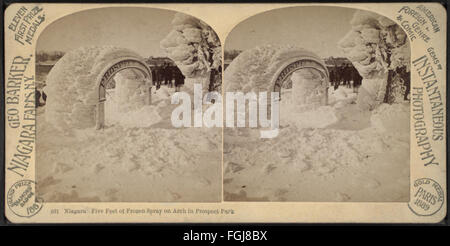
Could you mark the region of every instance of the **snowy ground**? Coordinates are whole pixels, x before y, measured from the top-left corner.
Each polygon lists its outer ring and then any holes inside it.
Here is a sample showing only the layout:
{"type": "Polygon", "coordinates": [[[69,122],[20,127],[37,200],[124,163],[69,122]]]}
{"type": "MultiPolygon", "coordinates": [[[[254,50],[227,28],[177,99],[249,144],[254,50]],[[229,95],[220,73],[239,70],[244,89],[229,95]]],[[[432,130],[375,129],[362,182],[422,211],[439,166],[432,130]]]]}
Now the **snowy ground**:
{"type": "MultiPolygon", "coordinates": [[[[275,201],[409,201],[409,103],[383,105],[374,111],[361,111],[354,102],[357,95],[352,90],[341,86],[337,91],[329,90],[329,105],[313,111],[298,110],[288,102],[290,90],[283,90],[281,109],[281,127],[279,136],[273,139],[259,139],[259,129],[237,129],[224,128],[224,200],[275,201]]],[[[175,105],[170,105],[169,97],[173,90],[163,87],[152,95],[152,105],[118,117],[111,104],[106,104],[106,120],[108,127],[100,131],[94,129],[60,132],[45,122],[45,107],[38,107],[36,164],[37,168],[38,194],[48,202],[105,201],[133,201],[138,202],[165,201],[193,201],[208,202],[221,200],[221,184],[222,177],[221,155],[222,128],[194,128],[174,129],[170,122],[170,115],[175,105]]]]}
{"type": "Polygon", "coordinates": [[[169,96],[174,90],[163,87],[152,95],[152,105],[121,115],[115,114],[110,103],[106,105],[106,119],[107,127],[103,130],[90,129],[68,132],[60,132],[45,122],[45,106],[38,108],[37,125],[37,149],[36,156],[37,194],[49,202],[110,201],[125,202],[159,202],[182,201],[209,202],[221,200],[222,186],[221,162],[222,128],[192,128],[176,129],[172,127],[170,120],[171,111],[178,105],[171,105],[169,96]]]}
{"type": "Polygon", "coordinates": [[[375,111],[361,111],[354,102],[357,96],[351,89],[341,86],[336,92],[330,87],[329,96],[329,106],[322,107],[313,112],[295,109],[288,101],[290,90],[285,90],[281,93],[280,134],[275,139],[259,139],[259,129],[224,129],[224,199],[230,201],[347,201],[351,202],[372,201],[409,201],[409,103],[382,105],[375,111]]]}

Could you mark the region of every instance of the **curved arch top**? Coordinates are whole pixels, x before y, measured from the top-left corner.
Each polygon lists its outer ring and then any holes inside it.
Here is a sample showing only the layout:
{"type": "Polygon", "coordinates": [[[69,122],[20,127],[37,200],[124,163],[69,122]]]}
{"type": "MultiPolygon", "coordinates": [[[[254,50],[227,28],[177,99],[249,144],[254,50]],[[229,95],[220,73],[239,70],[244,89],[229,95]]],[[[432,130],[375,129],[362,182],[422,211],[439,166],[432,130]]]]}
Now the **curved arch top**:
{"type": "Polygon", "coordinates": [[[105,87],[115,75],[119,72],[125,69],[129,69],[131,68],[136,69],[143,73],[144,77],[148,79],[152,80],[152,74],[150,69],[143,60],[132,57],[123,57],[116,59],[105,65],[105,69],[99,75],[99,80],[97,78],[98,86],[107,88],[105,87]]]}
{"type": "Polygon", "coordinates": [[[329,80],[329,74],[328,70],[326,66],[320,58],[308,56],[301,57],[294,57],[286,61],[280,66],[278,70],[274,75],[270,83],[274,85],[273,90],[280,92],[284,82],[289,78],[291,74],[298,70],[303,69],[315,69],[321,74],[326,86],[328,86],[329,80]]]}
{"type": "Polygon", "coordinates": [[[282,85],[292,73],[298,70],[307,68],[316,70],[321,74],[325,84],[323,86],[327,87],[329,82],[329,73],[325,64],[321,58],[314,53],[300,47],[267,45],[254,48],[243,52],[233,60],[230,65],[225,71],[225,81],[226,91],[240,91],[244,92],[253,91],[280,91],[282,85]]]}

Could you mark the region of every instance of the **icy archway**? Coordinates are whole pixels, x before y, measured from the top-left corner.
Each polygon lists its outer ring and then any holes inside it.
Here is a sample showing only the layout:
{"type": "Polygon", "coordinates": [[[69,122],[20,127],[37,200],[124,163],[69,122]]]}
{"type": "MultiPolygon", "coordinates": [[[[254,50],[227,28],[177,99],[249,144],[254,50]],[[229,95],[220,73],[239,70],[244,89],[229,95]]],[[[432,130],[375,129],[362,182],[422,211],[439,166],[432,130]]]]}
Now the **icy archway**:
{"type": "MultiPolygon", "coordinates": [[[[134,95],[137,91],[146,86],[144,81],[134,76],[136,78],[129,77],[130,73],[126,76],[122,75],[122,71],[131,71],[131,74],[137,75],[134,71],[139,71],[147,80],[151,81],[151,72],[144,62],[139,59],[131,57],[122,57],[113,61],[105,66],[106,70],[102,72],[103,76],[100,81],[99,88],[99,98],[96,115],[96,128],[99,129],[104,127],[105,121],[105,112],[106,90],[108,84],[115,76],[120,82],[115,86],[118,90],[117,96],[123,104],[126,104],[126,100],[130,100],[130,98],[136,98],[134,95]]],[[[146,92],[147,104],[150,104],[150,87],[146,92]]],[[[134,106],[141,103],[134,102],[134,106]]]]}
{"type": "Polygon", "coordinates": [[[117,73],[125,69],[132,69],[140,71],[151,84],[151,72],[144,62],[142,57],[130,50],[122,48],[108,46],[106,47],[83,47],[72,51],[68,53],[58,61],[47,76],[47,89],[46,120],[61,130],[72,128],[82,129],[97,126],[97,128],[102,126],[104,122],[104,106],[105,90],[106,86],[117,73]]]}
{"type": "Polygon", "coordinates": [[[280,67],[273,77],[271,82],[274,86],[273,90],[281,93],[281,89],[288,78],[294,74],[298,74],[297,79],[293,80],[292,89],[296,97],[296,101],[308,101],[307,97],[309,97],[308,93],[318,93],[323,96],[322,104],[327,104],[327,89],[329,85],[329,74],[327,68],[320,58],[312,53],[303,50],[295,52],[292,58],[286,60],[280,67]],[[305,88],[305,83],[307,84],[313,81],[318,86],[312,86],[317,89],[309,90],[305,88]],[[319,79],[312,77],[318,77],[310,75],[318,74],[319,79]]]}
{"type": "Polygon", "coordinates": [[[304,69],[313,70],[320,74],[321,78],[321,86],[324,90],[324,96],[326,102],[326,91],[329,81],[329,76],[327,68],[323,61],[318,56],[311,52],[301,48],[293,46],[281,46],[267,45],[247,50],[243,52],[237,57],[233,61],[225,71],[224,82],[226,91],[240,91],[244,92],[253,91],[280,91],[283,85],[294,72],[304,69]]]}
{"type": "MultiPolygon", "coordinates": [[[[327,67],[320,57],[313,53],[302,48],[294,46],[284,46],[266,45],[247,50],[243,52],[233,60],[230,65],[225,71],[224,81],[225,91],[240,91],[245,93],[250,91],[257,92],[269,92],[273,91],[280,92],[280,98],[282,98],[281,93],[281,89],[286,81],[295,73],[303,74],[295,80],[296,86],[293,85],[293,93],[297,93],[293,97],[301,97],[306,95],[304,90],[311,88],[312,90],[307,92],[308,96],[313,93],[321,97],[320,102],[321,106],[327,104],[327,91],[329,84],[329,76],[327,67]],[[304,73],[298,73],[303,70],[311,71],[306,73],[317,75],[320,78],[314,78],[315,82],[317,86],[311,86],[307,85],[310,81],[309,76],[304,73]]],[[[307,101],[310,99],[303,98],[307,101]]]]}

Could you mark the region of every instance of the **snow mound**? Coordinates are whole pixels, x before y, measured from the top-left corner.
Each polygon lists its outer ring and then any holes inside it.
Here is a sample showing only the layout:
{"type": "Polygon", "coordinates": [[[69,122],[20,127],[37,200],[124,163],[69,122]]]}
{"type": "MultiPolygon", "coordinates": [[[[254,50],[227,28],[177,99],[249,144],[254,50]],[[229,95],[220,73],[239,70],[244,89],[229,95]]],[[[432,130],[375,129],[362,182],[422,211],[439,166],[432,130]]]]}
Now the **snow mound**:
{"type": "MultiPolygon", "coordinates": [[[[241,128],[242,133],[238,136],[228,129],[224,129],[224,180],[228,180],[224,185],[225,200],[253,200],[260,199],[270,201],[347,201],[352,202],[371,201],[409,201],[410,144],[409,133],[409,105],[405,103],[391,105],[383,104],[373,111],[372,124],[360,129],[352,128],[341,129],[329,127],[321,128],[316,127],[306,128],[299,128],[294,125],[281,125],[279,134],[276,138],[263,140],[259,139],[257,135],[250,132],[258,129],[241,128]],[[243,192],[245,190],[245,197],[232,197],[243,192]]],[[[343,108],[345,118],[350,118],[345,122],[350,123],[358,117],[367,116],[366,114],[357,115],[354,110],[357,106],[343,108]]],[[[305,118],[306,124],[308,120],[314,121],[314,118],[305,118]]]]}
{"type": "Polygon", "coordinates": [[[162,119],[158,112],[159,107],[151,105],[146,105],[136,110],[123,113],[119,115],[111,115],[110,122],[118,124],[124,127],[132,128],[133,127],[148,127],[157,123],[161,121],[162,119]]]}
{"type": "Polygon", "coordinates": [[[326,67],[322,60],[318,56],[311,52],[302,48],[295,46],[264,45],[266,46],[260,46],[244,51],[236,57],[225,71],[224,76],[224,87],[225,91],[239,91],[244,92],[255,91],[273,91],[274,85],[270,83],[277,71],[288,61],[297,58],[305,58],[316,61],[324,67],[326,67]]]}
{"type": "Polygon", "coordinates": [[[282,119],[289,123],[294,125],[298,128],[324,128],[336,122],[337,122],[338,118],[336,117],[335,112],[333,108],[329,106],[322,106],[315,109],[309,110],[296,110],[295,107],[290,108],[288,112],[284,112],[284,114],[282,109],[282,114],[287,117],[282,117],[282,119]]]}
{"type": "Polygon", "coordinates": [[[384,132],[395,133],[409,137],[410,130],[410,110],[409,103],[390,104],[383,104],[373,111],[371,118],[371,125],[380,132],[384,132]]]}
{"type": "Polygon", "coordinates": [[[221,129],[217,128],[211,129],[195,128],[177,129],[168,129],[152,127],[132,128],[120,126],[109,127],[99,131],[92,128],[74,130],[71,136],[65,136],[63,132],[58,131],[50,124],[38,124],[38,140],[40,148],[36,155],[37,178],[39,182],[38,193],[43,196],[46,201],[57,201],[85,202],[90,197],[97,197],[98,201],[160,202],[183,201],[187,202],[200,201],[220,201],[221,187],[221,129]],[[58,186],[44,185],[49,180],[56,180],[60,182],[58,186]],[[77,192],[79,197],[65,197],[71,192],[77,192]],[[52,148],[43,146],[57,146],[52,148]]]}
{"type": "Polygon", "coordinates": [[[131,109],[128,105],[128,110],[124,110],[124,105],[117,102],[117,98],[114,97],[115,95],[113,91],[109,91],[107,95],[107,100],[105,104],[105,121],[107,125],[119,125],[125,128],[140,127],[148,127],[157,123],[163,120],[159,113],[160,108],[166,106],[160,103],[156,106],[152,105],[146,105],[136,108],[131,109]]]}
{"type": "Polygon", "coordinates": [[[291,97],[292,89],[283,89],[281,98],[283,98],[280,102],[280,122],[282,126],[287,124],[295,126],[300,129],[303,128],[324,128],[336,122],[338,119],[336,116],[334,107],[328,106],[306,105],[299,105],[292,102],[296,101],[291,97]]]}
{"type": "Polygon", "coordinates": [[[111,62],[122,57],[128,57],[143,60],[138,54],[130,50],[111,46],[105,46],[103,47],[82,47],[72,51],[63,56],[55,65],[49,73],[47,77],[46,88],[47,99],[46,106],[46,121],[52,124],[60,130],[74,128],[81,129],[95,126],[95,113],[99,97],[98,82],[102,73],[111,62]]]}
{"type": "Polygon", "coordinates": [[[334,108],[341,108],[349,104],[354,103],[355,100],[357,96],[357,93],[353,92],[353,88],[345,88],[344,86],[340,86],[337,90],[333,90],[332,88],[329,89],[328,94],[328,104],[334,106],[334,108]]]}
{"type": "Polygon", "coordinates": [[[343,100],[348,98],[348,95],[344,88],[345,87],[339,87],[338,89],[333,92],[335,93],[333,93],[336,100],[343,100]]]}
{"type": "Polygon", "coordinates": [[[138,76],[133,70],[128,69],[118,72],[115,76],[116,83],[115,94],[115,102],[118,106],[118,110],[122,112],[134,111],[146,105],[150,104],[149,97],[149,87],[143,78],[138,76]]]}

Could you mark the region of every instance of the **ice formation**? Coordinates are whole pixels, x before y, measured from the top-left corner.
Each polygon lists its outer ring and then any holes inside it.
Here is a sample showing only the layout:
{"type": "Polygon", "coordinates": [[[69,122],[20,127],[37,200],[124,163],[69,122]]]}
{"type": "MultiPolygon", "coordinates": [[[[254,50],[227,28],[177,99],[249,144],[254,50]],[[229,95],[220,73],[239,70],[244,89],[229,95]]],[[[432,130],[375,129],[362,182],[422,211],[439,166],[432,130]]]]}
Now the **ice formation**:
{"type": "Polygon", "coordinates": [[[303,104],[310,104],[321,105],[327,89],[323,79],[317,70],[311,69],[302,69],[293,73],[291,77],[292,83],[292,97],[294,104],[300,105],[303,104]]]}
{"type": "Polygon", "coordinates": [[[394,22],[387,18],[374,13],[363,11],[357,11],[354,15],[351,24],[352,28],[346,36],[340,41],[339,45],[363,78],[362,85],[359,90],[358,103],[362,108],[373,109],[385,100],[386,89],[389,83],[393,81],[390,77],[389,72],[401,67],[405,67],[409,71],[410,53],[409,42],[405,32],[394,22]]]}
{"type": "MultiPolygon", "coordinates": [[[[326,70],[325,65],[318,56],[313,53],[299,47],[293,46],[283,46],[268,45],[257,47],[243,52],[233,60],[229,67],[225,70],[224,83],[225,92],[269,92],[274,91],[274,80],[280,72],[290,64],[300,60],[310,60],[314,61],[326,70]]],[[[334,123],[337,119],[333,108],[329,106],[324,106],[327,95],[327,81],[318,70],[311,68],[302,68],[293,72],[290,76],[292,83],[292,89],[285,88],[281,89],[280,115],[280,122],[281,126],[294,125],[299,128],[306,128],[313,127],[322,128],[334,123]]],[[[249,114],[247,107],[245,112],[237,112],[241,114],[249,114]]]]}
{"type": "MultiPolygon", "coordinates": [[[[105,119],[106,125],[119,125],[123,127],[148,127],[160,121],[161,117],[159,114],[160,106],[164,107],[166,105],[150,105],[150,83],[140,74],[131,69],[126,69],[117,73],[114,78],[115,82],[115,89],[109,89],[106,94],[105,109],[105,119]]],[[[166,99],[170,97],[167,95],[166,99]]]]}
{"type": "Polygon", "coordinates": [[[109,46],[104,47],[82,47],[68,53],[58,61],[47,76],[47,84],[46,89],[47,99],[45,116],[47,121],[59,129],[84,128],[95,127],[95,122],[96,106],[99,100],[99,81],[104,71],[111,62],[120,58],[127,57],[142,60],[142,57],[136,53],[127,49],[109,46]]]}
{"type": "MultiPolygon", "coordinates": [[[[409,147],[409,112],[410,108],[408,103],[382,104],[373,111],[362,110],[355,104],[348,104],[348,100],[354,96],[350,88],[347,93],[336,93],[336,97],[331,97],[334,105],[341,104],[346,106],[337,109],[332,106],[323,106],[311,111],[295,111],[298,105],[288,104],[287,100],[281,101],[281,123],[280,134],[275,138],[263,141],[259,139],[255,129],[246,128],[239,132],[226,128],[224,132],[224,188],[225,200],[229,201],[233,200],[300,201],[409,201],[409,147]]],[[[291,90],[284,90],[287,99],[291,90]]]]}
{"type": "Polygon", "coordinates": [[[197,78],[193,81],[188,79],[184,82],[189,86],[192,82],[199,83],[204,83],[202,88],[208,88],[209,77],[211,70],[218,70],[221,65],[222,55],[221,44],[217,35],[211,27],[202,21],[194,17],[180,13],[177,13],[172,21],[173,29],[160,43],[161,48],[165,50],[170,58],[174,61],[186,78],[197,78]],[[199,80],[198,78],[204,78],[199,80]]]}
{"type": "Polygon", "coordinates": [[[130,69],[127,69],[120,72],[115,75],[116,84],[115,93],[115,101],[118,106],[118,110],[121,112],[124,112],[136,110],[146,105],[150,104],[149,100],[150,98],[149,85],[141,75],[134,72],[130,69]]]}
{"type": "Polygon", "coordinates": [[[275,75],[282,66],[288,61],[298,58],[302,58],[311,59],[318,62],[324,67],[326,67],[322,60],[315,54],[297,46],[288,46],[266,45],[247,50],[236,57],[225,71],[224,78],[224,87],[225,91],[240,91],[244,92],[255,91],[273,91],[274,87],[272,80],[275,75]]]}

